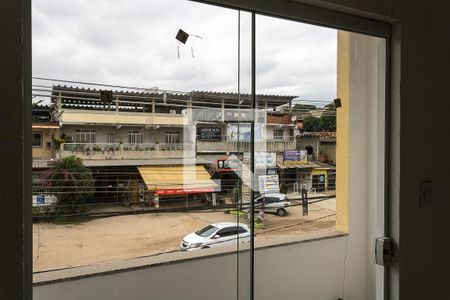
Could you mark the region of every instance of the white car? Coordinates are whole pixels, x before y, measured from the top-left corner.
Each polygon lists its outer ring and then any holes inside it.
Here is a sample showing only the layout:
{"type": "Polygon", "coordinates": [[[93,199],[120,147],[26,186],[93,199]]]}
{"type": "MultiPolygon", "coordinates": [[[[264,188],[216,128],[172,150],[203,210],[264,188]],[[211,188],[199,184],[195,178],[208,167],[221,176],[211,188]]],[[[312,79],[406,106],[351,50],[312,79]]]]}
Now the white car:
{"type": "Polygon", "coordinates": [[[181,250],[189,250],[210,248],[231,245],[235,244],[239,241],[241,243],[248,243],[250,240],[250,230],[248,226],[242,223],[226,222],[221,222],[219,223],[211,224],[198,231],[191,233],[183,238],[180,244],[181,250]]]}
{"type": "Polygon", "coordinates": [[[279,193],[272,193],[270,194],[265,194],[260,196],[256,198],[254,203],[255,211],[259,211],[259,209],[263,207],[265,212],[271,213],[275,213],[279,216],[284,216],[288,213],[291,208],[291,205],[285,194],[279,193]]]}

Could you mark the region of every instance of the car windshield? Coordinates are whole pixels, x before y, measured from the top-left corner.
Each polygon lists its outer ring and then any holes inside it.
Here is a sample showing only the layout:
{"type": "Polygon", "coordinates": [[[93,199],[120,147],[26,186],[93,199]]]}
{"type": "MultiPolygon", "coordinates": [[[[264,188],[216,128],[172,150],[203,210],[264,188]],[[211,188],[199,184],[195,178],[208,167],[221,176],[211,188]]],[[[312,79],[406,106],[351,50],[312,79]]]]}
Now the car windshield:
{"type": "Polygon", "coordinates": [[[217,230],[218,228],[214,226],[210,225],[209,225],[194,233],[202,237],[207,237],[209,236],[217,230]]]}

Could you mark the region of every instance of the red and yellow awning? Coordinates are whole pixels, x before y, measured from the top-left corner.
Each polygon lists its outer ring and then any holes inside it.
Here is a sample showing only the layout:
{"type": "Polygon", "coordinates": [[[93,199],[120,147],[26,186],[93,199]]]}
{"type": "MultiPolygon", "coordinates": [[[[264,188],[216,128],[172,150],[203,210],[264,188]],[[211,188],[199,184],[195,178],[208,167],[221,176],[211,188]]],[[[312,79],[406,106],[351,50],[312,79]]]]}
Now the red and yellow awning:
{"type": "Polygon", "coordinates": [[[158,195],[174,195],[200,193],[209,193],[214,191],[217,186],[215,182],[210,179],[210,175],[204,167],[200,165],[186,165],[182,166],[150,166],[138,167],[139,172],[145,183],[148,190],[154,191],[158,195]]]}

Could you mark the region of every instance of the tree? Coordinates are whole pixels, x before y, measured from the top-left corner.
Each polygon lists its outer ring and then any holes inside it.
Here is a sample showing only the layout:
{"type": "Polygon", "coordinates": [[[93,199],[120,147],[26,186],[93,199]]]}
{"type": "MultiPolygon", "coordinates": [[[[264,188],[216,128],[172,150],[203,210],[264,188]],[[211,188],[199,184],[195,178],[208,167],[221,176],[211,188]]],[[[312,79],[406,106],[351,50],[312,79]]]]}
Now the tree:
{"type": "Polygon", "coordinates": [[[44,186],[46,186],[49,193],[53,193],[57,196],[58,204],[76,204],[86,202],[86,199],[92,196],[94,191],[94,179],[91,170],[84,166],[81,159],[74,156],[71,156],[55,161],[50,164],[50,168],[45,171],[43,175],[44,186]]]}
{"type": "Polygon", "coordinates": [[[319,118],[313,116],[309,116],[305,118],[303,122],[304,130],[308,132],[331,132],[336,131],[336,108],[332,102],[324,107],[324,111],[319,118]]]}
{"type": "Polygon", "coordinates": [[[303,127],[306,132],[314,132],[321,131],[320,128],[320,119],[313,116],[307,116],[303,121],[303,127]]]}
{"type": "Polygon", "coordinates": [[[322,131],[331,132],[336,131],[336,117],[333,115],[327,115],[323,114],[320,118],[319,123],[319,127],[321,132],[322,131]]]}
{"type": "Polygon", "coordinates": [[[336,110],[335,106],[333,102],[330,103],[324,107],[325,111],[322,114],[320,118],[320,125],[321,131],[326,131],[331,132],[336,131],[336,110]]]}

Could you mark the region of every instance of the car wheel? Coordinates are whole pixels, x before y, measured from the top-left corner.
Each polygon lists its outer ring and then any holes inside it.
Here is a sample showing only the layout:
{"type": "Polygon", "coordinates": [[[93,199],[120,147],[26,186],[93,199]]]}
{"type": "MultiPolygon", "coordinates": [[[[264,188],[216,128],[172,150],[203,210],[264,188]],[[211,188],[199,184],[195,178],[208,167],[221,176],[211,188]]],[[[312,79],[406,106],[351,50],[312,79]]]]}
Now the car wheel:
{"type": "Polygon", "coordinates": [[[280,209],[277,210],[276,213],[278,216],[282,217],[286,215],[287,213],[285,209],[280,208],[280,209]]]}

